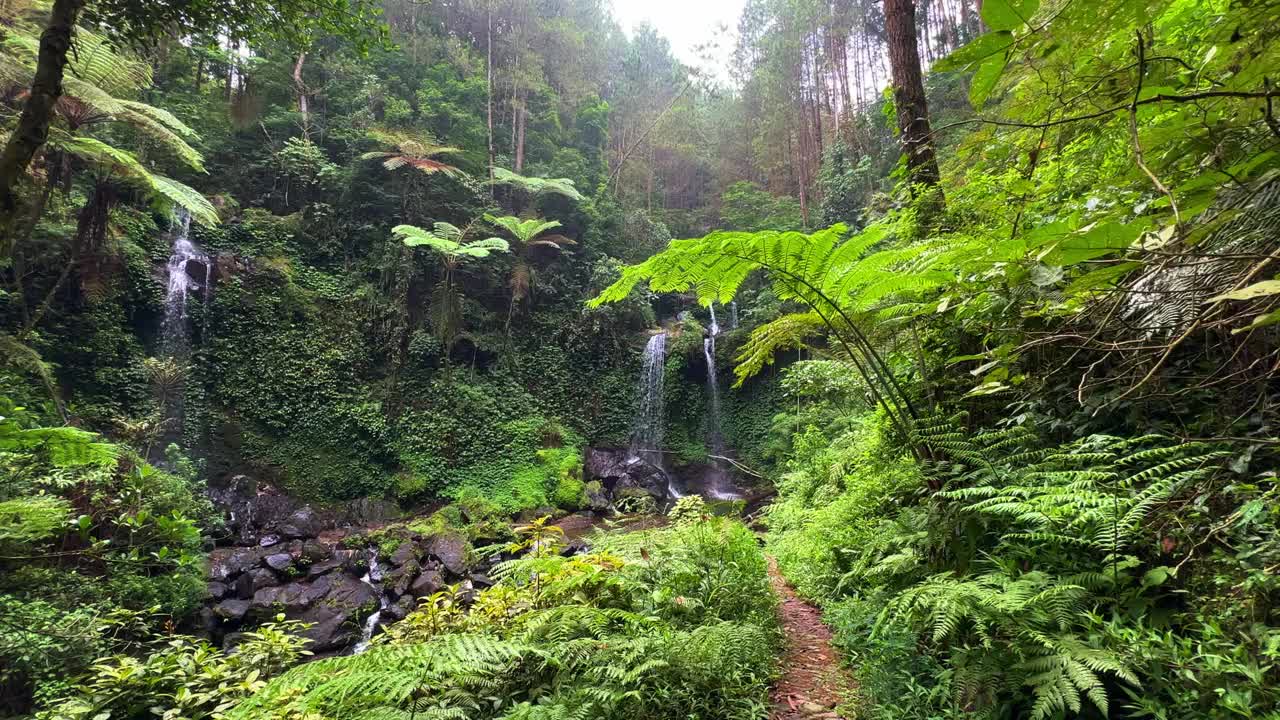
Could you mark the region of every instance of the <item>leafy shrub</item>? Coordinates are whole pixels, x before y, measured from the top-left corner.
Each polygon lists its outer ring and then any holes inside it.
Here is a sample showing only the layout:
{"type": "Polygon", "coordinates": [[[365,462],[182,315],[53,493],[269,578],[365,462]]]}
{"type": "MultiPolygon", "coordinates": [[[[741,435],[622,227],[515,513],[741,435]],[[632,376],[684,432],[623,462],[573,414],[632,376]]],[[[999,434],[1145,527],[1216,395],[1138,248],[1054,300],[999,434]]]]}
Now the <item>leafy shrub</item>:
{"type": "Polygon", "coordinates": [[[764,560],[750,532],[736,522],[716,519],[690,527],[602,537],[595,553],[573,557],[536,552],[498,567],[499,584],[480,593],[469,611],[459,608],[456,589],[441,591],[364,655],[324,660],[297,668],[274,681],[230,713],[233,718],[258,718],[267,713],[319,713],[329,717],[413,714],[424,716],[515,719],[578,716],[601,718],[757,718],[762,715],[777,644],[774,599],[767,583],[764,560]]]}

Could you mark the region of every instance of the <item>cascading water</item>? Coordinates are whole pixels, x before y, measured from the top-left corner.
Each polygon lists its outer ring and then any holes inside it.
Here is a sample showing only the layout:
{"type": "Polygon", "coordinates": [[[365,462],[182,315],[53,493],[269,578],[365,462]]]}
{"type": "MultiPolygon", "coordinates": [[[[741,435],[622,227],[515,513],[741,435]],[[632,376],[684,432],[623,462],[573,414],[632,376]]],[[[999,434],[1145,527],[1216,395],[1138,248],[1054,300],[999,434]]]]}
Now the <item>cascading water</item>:
{"type": "Polygon", "coordinates": [[[190,353],[190,330],[188,320],[188,301],[194,290],[201,290],[206,301],[211,291],[211,265],[209,257],[190,240],[191,216],[184,211],[178,217],[170,256],[167,263],[167,292],[165,302],[165,311],[161,329],[162,348],[167,355],[177,358],[184,358],[190,353]],[[197,281],[191,272],[196,269],[202,270],[203,281],[197,281]]]}
{"type": "Polygon", "coordinates": [[[378,550],[375,546],[368,549],[368,570],[360,580],[373,589],[380,599],[380,608],[366,618],[360,639],[353,648],[352,654],[360,654],[368,649],[372,641],[373,635],[381,620],[382,613],[390,607],[390,599],[381,586],[383,575],[381,568],[378,562],[378,550]]]}
{"type": "MultiPolygon", "coordinates": [[[[725,456],[725,448],[721,427],[721,407],[717,372],[715,359],[716,347],[716,337],[719,333],[720,329],[713,306],[709,306],[710,322],[707,335],[704,339],[704,352],[707,368],[708,430],[708,443],[714,456],[725,456]]],[[[714,457],[711,460],[711,467],[706,479],[706,493],[714,499],[738,499],[740,495],[726,487],[731,487],[727,473],[721,466],[720,460],[714,457]]],[[[731,316],[736,324],[736,305],[731,316]]]]}
{"type": "Polygon", "coordinates": [[[730,322],[730,330],[736,330],[739,324],[738,313],[738,307],[736,301],[731,301],[729,306],[731,311],[730,322]]]}
{"type": "Polygon", "coordinates": [[[720,402],[717,373],[715,361],[716,343],[716,337],[720,330],[716,317],[714,306],[710,306],[710,324],[707,335],[704,339],[704,355],[706,360],[707,370],[708,423],[709,439],[716,454],[722,454],[723,442],[720,430],[720,402]]]}
{"type": "MultiPolygon", "coordinates": [[[[642,373],[638,390],[639,404],[633,427],[629,454],[635,462],[644,461],[660,469],[664,466],[661,451],[664,430],[665,405],[663,392],[667,333],[663,331],[652,336],[646,345],[642,373]]],[[[677,498],[683,495],[667,473],[667,493],[669,497],[677,498]]]]}
{"type": "Polygon", "coordinates": [[[646,346],[639,390],[640,402],[632,433],[631,449],[634,454],[657,451],[661,446],[664,429],[663,385],[666,354],[665,350],[667,335],[665,331],[651,336],[646,346]]]}

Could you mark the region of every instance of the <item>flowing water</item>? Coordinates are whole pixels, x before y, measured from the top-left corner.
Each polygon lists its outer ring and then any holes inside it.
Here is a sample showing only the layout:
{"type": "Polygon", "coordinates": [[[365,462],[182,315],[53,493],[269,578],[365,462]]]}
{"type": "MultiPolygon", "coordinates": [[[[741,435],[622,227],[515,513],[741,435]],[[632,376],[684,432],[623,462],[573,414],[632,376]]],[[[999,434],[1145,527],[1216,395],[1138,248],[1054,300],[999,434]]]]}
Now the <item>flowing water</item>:
{"type": "Polygon", "coordinates": [[[723,454],[723,443],[720,420],[721,416],[720,401],[715,355],[716,351],[716,338],[720,330],[716,317],[714,306],[710,306],[710,323],[707,335],[704,339],[704,352],[707,368],[708,428],[708,439],[715,454],[723,454]]]}
{"type": "Polygon", "coordinates": [[[375,546],[368,549],[368,570],[360,580],[373,589],[380,599],[380,608],[366,618],[360,639],[353,648],[352,654],[360,654],[367,650],[371,644],[374,632],[380,623],[382,614],[390,605],[389,598],[381,586],[383,575],[381,568],[378,562],[378,550],[375,546]]]}
{"type": "Polygon", "coordinates": [[[667,495],[671,498],[678,498],[683,495],[670,474],[666,472],[661,450],[664,432],[665,406],[663,393],[667,334],[663,331],[652,336],[646,345],[642,372],[638,391],[639,404],[632,431],[630,453],[634,461],[645,461],[662,470],[667,478],[667,495]]]}
{"type": "MultiPolygon", "coordinates": [[[[719,387],[715,356],[716,352],[716,337],[720,331],[713,305],[709,306],[710,322],[707,335],[704,339],[704,354],[707,366],[708,432],[707,440],[712,456],[724,456],[726,449],[723,438],[719,387]]],[[[734,489],[728,473],[718,458],[711,457],[711,466],[705,479],[705,493],[713,499],[737,499],[742,496],[734,489]]],[[[736,306],[731,306],[731,318],[736,325],[736,306]]]]}
{"type": "Polygon", "coordinates": [[[729,306],[731,314],[730,317],[730,330],[736,330],[739,324],[738,313],[738,307],[736,301],[731,301],[729,306]]]}
{"type": "Polygon", "coordinates": [[[211,291],[211,265],[209,257],[190,240],[191,216],[183,211],[179,216],[173,239],[171,254],[167,263],[167,291],[165,301],[165,311],[161,329],[162,348],[167,355],[177,358],[185,358],[190,352],[190,329],[188,319],[188,306],[190,297],[197,291],[202,292],[206,301],[211,291]],[[197,280],[195,274],[201,276],[203,280],[197,280]]]}
{"type": "Polygon", "coordinates": [[[663,400],[663,385],[666,354],[666,345],[667,333],[663,331],[651,337],[646,346],[639,390],[640,401],[632,432],[631,450],[635,454],[660,450],[663,438],[665,409],[663,400]]]}

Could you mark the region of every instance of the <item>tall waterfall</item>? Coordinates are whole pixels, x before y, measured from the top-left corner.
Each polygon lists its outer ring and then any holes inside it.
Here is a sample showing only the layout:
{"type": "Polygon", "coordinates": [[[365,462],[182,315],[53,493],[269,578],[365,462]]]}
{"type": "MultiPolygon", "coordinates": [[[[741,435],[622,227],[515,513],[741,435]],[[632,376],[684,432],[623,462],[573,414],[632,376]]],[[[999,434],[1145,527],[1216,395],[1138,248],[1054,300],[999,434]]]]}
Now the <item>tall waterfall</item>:
{"type": "Polygon", "coordinates": [[[738,311],[738,306],[736,301],[731,301],[729,306],[731,311],[730,322],[730,330],[736,330],[739,324],[738,311]]]}
{"type": "MultiPolygon", "coordinates": [[[[708,432],[708,442],[712,455],[723,456],[726,450],[722,433],[720,393],[715,359],[716,339],[720,329],[713,306],[709,306],[710,316],[710,324],[707,335],[704,339],[704,354],[707,366],[708,432]]],[[[734,490],[728,474],[718,459],[713,457],[706,478],[705,493],[714,499],[736,499],[742,496],[734,490]]],[[[736,322],[736,307],[733,306],[731,318],[736,322]]]]}
{"type": "Polygon", "coordinates": [[[665,350],[667,335],[664,331],[652,336],[646,345],[643,370],[640,380],[639,394],[640,398],[638,411],[635,418],[631,441],[631,450],[635,455],[660,450],[663,437],[665,409],[663,399],[663,383],[666,354],[665,350]]]}
{"type": "Polygon", "coordinates": [[[185,357],[190,352],[190,330],[188,320],[188,298],[197,290],[202,291],[206,301],[211,289],[211,265],[209,257],[190,240],[191,216],[183,210],[179,215],[173,241],[171,254],[167,263],[167,290],[164,315],[161,330],[162,349],[166,355],[179,358],[185,357]],[[197,281],[192,272],[199,272],[203,277],[203,281],[197,281]]]}
{"type": "Polygon", "coordinates": [[[704,352],[707,368],[708,428],[709,439],[714,454],[723,454],[723,440],[721,434],[721,416],[719,390],[715,359],[716,343],[716,338],[720,330],[716,317],[714,306],[709,306],[710,316],[710,325],[708,329],[708,334],[704,339],[704,352]]]}

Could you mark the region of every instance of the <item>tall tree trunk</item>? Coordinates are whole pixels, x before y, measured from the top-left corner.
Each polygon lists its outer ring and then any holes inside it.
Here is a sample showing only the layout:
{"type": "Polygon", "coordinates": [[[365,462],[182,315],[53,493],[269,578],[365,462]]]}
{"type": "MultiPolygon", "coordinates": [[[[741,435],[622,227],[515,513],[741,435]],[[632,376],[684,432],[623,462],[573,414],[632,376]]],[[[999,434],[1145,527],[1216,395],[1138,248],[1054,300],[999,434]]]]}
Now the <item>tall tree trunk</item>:
{"type": "Polygon", "coordinates": [[[298,108],[301,115],[302,123],[303,139],[309,138],[309,114],[307,89],[302,77],[302,73],[306,56],[306,52],[300,52],[294,67],[292,76],[298,96],[298,108]]]}
{"type": "Polygon", "coordinates": [[[493,168],[495,161],[493,130],[493,62],[492,29],[492,0],[486,4],[487,32],[486,40],[487,44],[487,117],[488,145],[488,158],[491,199],[494,191],[492,183],[494,176],[493,168]]]}
{"type": "Polygon", "coordinates": [[[938,184],[940,177],[933,144],[916,35],[914,0],[884,0],[885,21],[894,98],[903,149],[907,156],[908,169],[913,183],[932,187],[938,184]]]}
{"type": "Polygon", "coordinates": [[[517,118],[516,143],[515,150],[514,171],[518,174],[522,172],[523,168],[525,153],[525,143],[527,111],[525,107],[525,101],[523,98],[518,104],[516,112],[517,118]]]}
{"type": "Polygon", "coordinates": [[[16,204],[15,186],[26,171],[35,154],[46,141],[54,107],[63,92],[62,82],[75,25],[86,0],[55,0],[48,24],[41,34],[36,71],[27,99],[17,125],[0,155],[0,226],[8,227],[16,204]]]}

